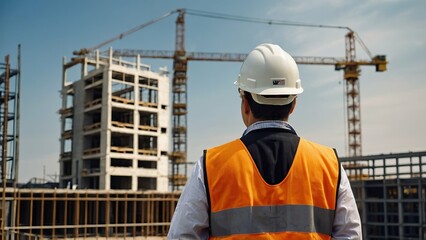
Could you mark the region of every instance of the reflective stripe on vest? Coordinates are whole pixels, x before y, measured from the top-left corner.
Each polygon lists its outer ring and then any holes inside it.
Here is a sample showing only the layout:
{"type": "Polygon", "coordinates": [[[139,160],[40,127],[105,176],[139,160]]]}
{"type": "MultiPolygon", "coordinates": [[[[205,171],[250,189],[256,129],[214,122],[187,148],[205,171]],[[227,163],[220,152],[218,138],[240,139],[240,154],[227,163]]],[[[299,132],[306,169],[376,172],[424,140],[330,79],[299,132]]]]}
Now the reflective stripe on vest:
{"type": "Polygon", "coordinates": [[[330,231],[334,217],[334,211],[307,205],[282,205],[280,206],[257,206],[237,208],[230,209],[217,212],[211,214],[212,232],[212,236],[225,236],[237,234],[252,234],[266,232],[284,232],[288,231],[295,232],[315,232],[330,235],[330,231]]]}
{"type": "Polygon", "coordinates": [[[264,181],[248,151],[240,140],[236,140],[227,144],[206,151],[205,162],[210,208],[211,209],[210,220],[211,233],[213,237],[222,237],[245,234],[249,236],[262,234],[273,233],[275,237],[292,235],[301,237],[314,234],[317,239],[329,239],[331,235],[338,186],[339,170],[339,165],[333,149],[300,139],[293,163],[288,174],[282,182],[276,185],[269,185],[264,181]]]}

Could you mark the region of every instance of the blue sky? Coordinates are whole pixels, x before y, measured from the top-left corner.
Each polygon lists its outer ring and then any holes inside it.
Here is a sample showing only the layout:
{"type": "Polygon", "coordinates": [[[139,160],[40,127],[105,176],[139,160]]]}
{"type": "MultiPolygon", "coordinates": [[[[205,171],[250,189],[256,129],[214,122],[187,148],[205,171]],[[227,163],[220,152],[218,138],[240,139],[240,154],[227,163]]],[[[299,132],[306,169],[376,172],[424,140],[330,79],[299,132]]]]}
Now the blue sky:
{"type": "MultiPolygon", "coordinates": [[[[363,155],[426,150],[426,81],[424,72],[426,65],[426,17],[424,13],[426,1],[418,0],[380,0],[354,1],[332,0],[285,1],[279,0],[260,1],[234,0],[201,1],[191,0],[182,1],[134,0],[119,1],[107,0],[78,0],[68,1],[46,0],[0,0],[0,56],[2,60],[6,54],[11,54],[12,62],[16,67],[17,45],[22,44],[22,71],[20,181],[26,181],[32,177],[43,177],[43,166],[49,176],[59,172],[59,141],[60,133],[59,118],[62,58],[71,58],[74,50],[92,47],[132,28],[178,8],[185,8],[240,16],[318,24],[347,26],[356,31],[373,54],[386,54],[389,62],[388,71],[381,73],[375,72],[373,67],[362,67],[360,76],[363,155]]],[[[264,42],[277,43],[294,56],[316,56],[345,57],[345,30],[268,25],[213,19],[186,15],[185,44],[187,51],[212,52],[247,53],[257,45],[264,42]]],[[[213,62],[189,62],[188,81],[188,101],[189,105],[188,126],[188,161],[196,161],[205,149],[239,137],[245,128],[240,118],[240,101],[233,83],[238,74],[240,63],[213,62]]],[[[290,121],[300,136],[334,147],[342,157],[347,154],[342,72],[336,72],[332,66],[303,66],[299,70],[305,91],[298,99],[298,104],[290,121]]],[[[176,14],[111,44],[114,49],[174,50],[176,14]]],[[[169,60],[146,60],[156,70],[163,65],[173,69],[169,60]]],[[[357,44],[357,57],[361,59],[368,57],[357,44]]]]}

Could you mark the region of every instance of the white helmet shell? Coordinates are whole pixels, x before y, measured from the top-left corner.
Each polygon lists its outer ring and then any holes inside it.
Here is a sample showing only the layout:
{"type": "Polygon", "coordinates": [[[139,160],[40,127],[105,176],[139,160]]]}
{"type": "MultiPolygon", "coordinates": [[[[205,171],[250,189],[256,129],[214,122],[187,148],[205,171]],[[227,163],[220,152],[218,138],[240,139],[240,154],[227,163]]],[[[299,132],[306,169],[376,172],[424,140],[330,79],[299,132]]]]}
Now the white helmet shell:
{"type": "Polygon", "coordinates": [[[274,105],[285,105],[291,103],[297,95],[303,92],[303,90],[299,76],[298,68],[293,58],[279,46],[274,44],[265,43],[258,46],[252,51],[249,54],[241,66],[239,77],[235,84],[241,89],[252,94],[254,100],[259,104],[274,105]],[[282,95],[282,97],[277,97],[277,95],[282,95]]]}

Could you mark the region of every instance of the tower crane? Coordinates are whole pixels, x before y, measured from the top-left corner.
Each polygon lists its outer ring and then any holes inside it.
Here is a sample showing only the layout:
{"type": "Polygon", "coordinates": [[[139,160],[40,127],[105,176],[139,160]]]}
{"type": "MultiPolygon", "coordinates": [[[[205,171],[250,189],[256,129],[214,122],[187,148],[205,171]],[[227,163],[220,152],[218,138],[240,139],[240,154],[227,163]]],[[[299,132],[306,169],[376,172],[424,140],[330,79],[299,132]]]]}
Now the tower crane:
{"type": "Polygon", "coordinates": [[[117,36],[93,48],[87,49],[83,49],[73,53],[81,56],[86,55],[103,46],[145,27],[161,20],[177,12],[176,28],[175,51],[153,50],[142,50],[128,49],[114,50],[113,55],[117,57],[137,57],[167,59],[173,59],[172,102],[173,100],[172,113],[173,118],[172,137],[173,147],[172,151],[169,155],[172,169],[171,182],[172,190],[177,190],[186,183],[187,153],[187,79],[188,61],[219,61],[242,62],[246,58],[247,54],[242,53],[198,52],[186,52],[185,47],[185,14],[190,14],[199,16],[249,22],[307,27],[337,28],[349,30],[345,37],[346,56],[342,58],[328,57],[306,57],[292,56],[297,64],[316,65],[332,65],[336,70],[344,70],[347,119],[348,129],[348,142],[349,156],[361,156],[362,152],[361,135],[360,94],[359,84],[360,66],[375,66],[376,72],[382,72],[387,70],[387,61],[385,55],[377,55],[373,57],[368,49],[354,31],[347,27],[323,25],[318,25],[252,18],[247,18],[221,14],[183,9],[177,9],[138,27],[117,36]],[[355,44],[357,39],[369,56],[370,60],[360,60],[356,59],[355,44]],[[185,172],[182,174],[182,166],[185,172]]]}

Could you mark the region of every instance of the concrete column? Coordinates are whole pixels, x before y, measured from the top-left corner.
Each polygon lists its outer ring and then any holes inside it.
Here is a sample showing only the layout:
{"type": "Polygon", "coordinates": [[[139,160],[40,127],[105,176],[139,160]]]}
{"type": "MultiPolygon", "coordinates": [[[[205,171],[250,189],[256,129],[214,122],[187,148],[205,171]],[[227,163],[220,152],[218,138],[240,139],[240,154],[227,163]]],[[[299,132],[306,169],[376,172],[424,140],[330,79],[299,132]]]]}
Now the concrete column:
{"type": "MultiPolygon", "coordinates": [[[[138,111],[139,107],[139,78],[138,80],[139,75],[135,75],[134,78],[134,99],[133,120],[133,156],[134,156],[132,160],[132,172],[136,173],[137,172],[138,164],[138,145],[139,119],[139,115],[138,111]]],[[[138,175],[133,173],[132,178],[132,190],[136,192],[138,185],[138,175]]],[[[137,61],[137,67],[139,70],[139,61],[137,61]]]]}
{"type": "Polygon", "coordinates": [[[101,122],[100,145],[101,153],[100,151],[101,157],[100,164],[101,168],[100,187],[101,188],[108,190],[110,189],[110,157],[109,157],[111,142],[111,106],[112,102],[111,97],[111,89],[112,73],[110,67],[105,69],[103,76],[104,75],[102,86],[102,103],[101,122]]]}

